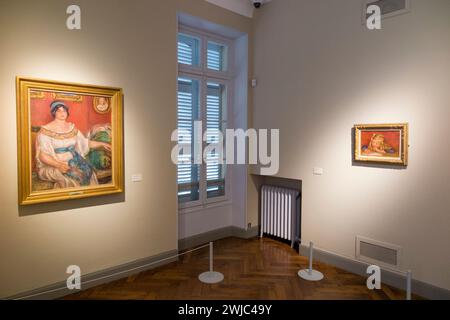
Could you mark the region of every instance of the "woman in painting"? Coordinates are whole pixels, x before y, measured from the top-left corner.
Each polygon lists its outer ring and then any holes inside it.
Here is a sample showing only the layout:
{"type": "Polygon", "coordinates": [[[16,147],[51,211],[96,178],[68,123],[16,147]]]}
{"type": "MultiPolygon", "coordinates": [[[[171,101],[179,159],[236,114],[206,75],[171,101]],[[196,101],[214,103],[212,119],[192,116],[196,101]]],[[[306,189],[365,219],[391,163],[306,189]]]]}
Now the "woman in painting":
{"type": "Polygon", "coordinates": [[[385,138],[384,135],[380,134],[373,134],[373,135],[368,146],[363,146],[362,148],[363,154],[368,155],[379,156],[383,156],[383,155],[395,153],[395,151],[390,145],[385,142],[385,138]]]}
{"type": "Polygon", "coordinates": [[[110,152],[111,146],[107,143],[89,140],[79,131],[73,123],[67,122],[69,114],[69,108],[63,102],[55,101],[50,105],[50,112],[54,120],[46,125],[42,126],[37,136],[36,143],[36,158],[38,175],[41,180],[52,182],[54,183],[54,188],[66,188],[84,186],[97,185],[98,183],[96,175],[92,166],[85,158],[91,149],[104,149],[110,152]]]}

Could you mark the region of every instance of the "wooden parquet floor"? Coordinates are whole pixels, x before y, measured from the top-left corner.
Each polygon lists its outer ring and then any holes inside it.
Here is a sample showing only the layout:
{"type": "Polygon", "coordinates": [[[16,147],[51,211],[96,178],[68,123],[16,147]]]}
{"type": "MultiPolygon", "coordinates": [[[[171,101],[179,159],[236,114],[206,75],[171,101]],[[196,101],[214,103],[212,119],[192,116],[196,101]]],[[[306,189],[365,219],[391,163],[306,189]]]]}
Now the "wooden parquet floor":
{"type": "Polygon", "coordinates": [[[209,252],[208,248],[182,256],[179,261],[106,284],[91,288],[63,298],[69,300],[111,299],[154,300],[336,300],[402,300],[406,297],[403,291],[383,285],[381,290],[369,291],[366,286],[366,278],[350,273],[322,263],[315,263],[314,268],[324,273],[326,279],[315,283],[305,281],[298,277],[297,273],[299,269],[307,268],[308,264],[307,258],[298,255],[289,245],[265,238],[246,240],[235,238],[228,238],[215,242],[214,251],[214,270],[224,273],[225,279],[222,283],[214,285],[202,284],[198,279],[198,275],[209,269],[209,252]]]}

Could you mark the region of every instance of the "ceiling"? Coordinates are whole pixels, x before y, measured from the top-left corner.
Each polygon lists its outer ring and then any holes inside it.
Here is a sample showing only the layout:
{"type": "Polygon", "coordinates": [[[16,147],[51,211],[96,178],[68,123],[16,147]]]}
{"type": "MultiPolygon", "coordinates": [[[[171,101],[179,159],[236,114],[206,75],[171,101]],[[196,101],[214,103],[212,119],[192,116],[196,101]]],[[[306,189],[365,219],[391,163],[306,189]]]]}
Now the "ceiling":
{"type": "MultiPolygon", "coordinates": [[[[249,17],[253,17],[253,13],[254,9],[252,2],[252,0],[204,0],[208,2],[229,10],[242,15],[249,17]]],[[[272,0],[261,0],[261,2],[265,3],[270,1],[272,0]]]]}

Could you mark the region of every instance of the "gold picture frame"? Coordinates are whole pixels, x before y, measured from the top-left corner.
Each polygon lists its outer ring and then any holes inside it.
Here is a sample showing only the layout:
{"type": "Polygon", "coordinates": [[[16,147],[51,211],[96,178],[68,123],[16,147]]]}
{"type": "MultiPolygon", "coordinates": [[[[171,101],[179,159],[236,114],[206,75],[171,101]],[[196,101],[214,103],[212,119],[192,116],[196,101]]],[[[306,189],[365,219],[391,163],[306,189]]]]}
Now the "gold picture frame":
{"type": "Polygon", "coordinates": [[[44,92],[40,91],[36,92],[37,91],[30,91],[30,98],[37,99],[43,99],[45,96],[44,92]]]}
{"type": "Polygon", "coordinates": [[[63,93],[59,92],[57,93],[53,93],[52,95],[55,100],[59,100],[77,102],[82,102],[83,100],[83,96],[81,95],[73,94],[62,92],[63,93]]]}
{"type": "Polygon", "coordinates": [[[400,123],[398,124],[360,124],[354,126],[354,160],[358,162],[388,164],[407,166],[408,164],[409,132],[409,127],[408,123],[400,123]]]}
{"type": "Polygon", "coordinates": [[[123,89],[108,87],[71,83],[22,77],[16,77],[17,112],[18,170],[19,205],[27,205],[119,193],[124,191],[123,164],[123,89]],[[97,114],[93,108],[93,99],[100,96],[108,97],[111,104],[109,113],[97,114]],[[78,99],[57,99],[76,95],[78,99]]]}

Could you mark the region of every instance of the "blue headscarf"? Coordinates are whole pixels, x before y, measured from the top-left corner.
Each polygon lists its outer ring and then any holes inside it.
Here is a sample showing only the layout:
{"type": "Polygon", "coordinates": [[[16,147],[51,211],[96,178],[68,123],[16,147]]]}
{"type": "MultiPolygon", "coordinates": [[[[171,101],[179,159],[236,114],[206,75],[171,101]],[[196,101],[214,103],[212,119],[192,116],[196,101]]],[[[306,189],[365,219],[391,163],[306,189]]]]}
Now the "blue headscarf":
{"type": "Polygon", "coordinates": [[[50,106],[50,111],[53,117],[55,117],[56,112],[60,107],[64,108],[68,115],[69,115],[69,110],[68,106],[64,103],[60,101],[54,101],[50,106]]]}

